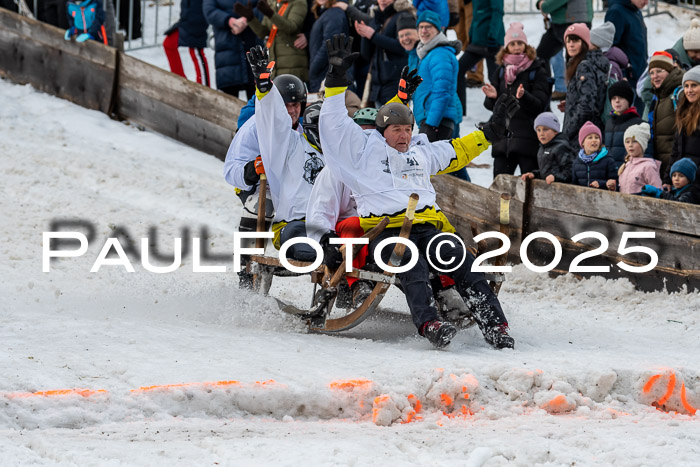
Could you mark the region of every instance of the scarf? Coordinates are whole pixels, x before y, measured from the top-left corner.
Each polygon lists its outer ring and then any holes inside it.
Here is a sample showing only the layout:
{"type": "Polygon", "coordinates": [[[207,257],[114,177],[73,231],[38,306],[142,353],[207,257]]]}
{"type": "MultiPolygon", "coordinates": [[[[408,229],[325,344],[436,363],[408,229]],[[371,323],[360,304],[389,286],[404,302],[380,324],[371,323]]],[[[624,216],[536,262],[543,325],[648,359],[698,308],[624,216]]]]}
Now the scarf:
{"type": "Polygon", "coordinates": [[[508,86],[513,83],[520,72],[529,68],[533,62],[526,54],[508,54],[503,57],[503,62],[505,66],[505,79],[508,86]]]}
{"type": "Polygon", "coordinates": [[[585,164],[589,164],[598,156],[600,151],[595,152],[589,155],[585,153],[584,149],[580,149],[578,157],[585,164]]]}
{"type": "Polygon", "coordinates": [[[429,41],[430,42],[425,43],[419,42],[416,51],[419,59],[421,60],[433,49],[442,42],[448,42],[447,38],[444,33],[440,32],[429,41]]]}

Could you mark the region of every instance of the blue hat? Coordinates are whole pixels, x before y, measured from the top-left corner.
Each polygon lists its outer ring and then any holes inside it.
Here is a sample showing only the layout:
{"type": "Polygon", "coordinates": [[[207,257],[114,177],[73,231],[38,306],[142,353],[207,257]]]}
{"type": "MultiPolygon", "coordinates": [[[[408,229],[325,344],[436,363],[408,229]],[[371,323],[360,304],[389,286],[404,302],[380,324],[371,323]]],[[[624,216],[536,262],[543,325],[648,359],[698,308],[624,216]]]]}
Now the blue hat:
{"type": "Polygon", "coordinates": [[[417,27],[421,22],[426,22],[431,24],[435,26],[438,31],[441,31],[442,29],[441,19],[438,13],[430,10],[424,10],[419,16],[416,23],[417,27]]]}
{"type": "Polygon", "coordinates": [[[670,172],[671,176],[675,172],[679,172],[686,176],[691,184],[695,181],[697,170],[697,166],[693,160],[687,157],[679,160],[672,165],[670,172]]]}

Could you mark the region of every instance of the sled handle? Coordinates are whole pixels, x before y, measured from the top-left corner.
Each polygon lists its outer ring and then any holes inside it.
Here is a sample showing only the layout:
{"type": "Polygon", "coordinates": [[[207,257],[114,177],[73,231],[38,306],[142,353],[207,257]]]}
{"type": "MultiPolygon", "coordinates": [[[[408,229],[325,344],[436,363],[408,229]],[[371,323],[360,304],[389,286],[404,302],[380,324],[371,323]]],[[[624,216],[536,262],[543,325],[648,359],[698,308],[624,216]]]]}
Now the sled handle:
{"type": "MultiPolygon", "coordinates": [[[[500,196],[500,209],[499,207],[500,215],[500,223],[499,228],[500,232],[508,237],[510,233],[510,215],[509,217],[511,195],[507,193],[502,193],[500,196]]],[[[506,252],[494,260],[494,266],[505,266],[507,262],[508,252],[507,250],[506,252]]],[[[501,288],[502,282],[491,281],[490,285],[495,294],[498,294],[501,288]]]]}
{"type": "MultiPolygon", "coordinates": [[[[408,205],[404,217],[402,226],[400,231],[399,236],[405,239],[409,237],[415,216],[415,212],[419,198],[418,194],[414,193],[410,195],[408,205]]],[[[388,263],[391,267],[399,265],[406,249],[406,245],[397,242],[388,263]]]]}
{"type": "MultiPolygon", "coordinates": [[[[267,183],[267,178],[264,173],[260,174],[259,195],[257,214],[256,232],[265,232],[266,197],[267,183]]],[[[256,238],[256,248],[264,248],[265,244],[265,238],[256,238]]]]}

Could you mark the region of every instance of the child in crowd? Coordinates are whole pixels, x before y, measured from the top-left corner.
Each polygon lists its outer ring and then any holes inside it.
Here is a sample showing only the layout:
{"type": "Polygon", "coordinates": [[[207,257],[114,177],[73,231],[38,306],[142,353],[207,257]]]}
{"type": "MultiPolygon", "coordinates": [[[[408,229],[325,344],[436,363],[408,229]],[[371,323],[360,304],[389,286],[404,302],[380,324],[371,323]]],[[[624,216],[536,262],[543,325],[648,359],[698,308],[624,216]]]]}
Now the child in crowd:
{"type": "Polygon", "coordinates": [[[579,131],[578,138],[581,148],[578,155],[573,162],[572,173],[572,183],[578,185],[601,189],[616,190],[617,182],[617,173],[614,160],[608,155],[608,151],[602,144],[602,139],[600,129],[590,121],[586,121],[579,131]]]}
{"type": "Polygon", "coordinates": [[[624,134],[628,127],[644,122],[633,105],[634,99],[634,91],[632,87],[628,82],[623,80],[612,84],[608,89],[608,96],[612,109],[612,113],[606,123],[605,130],[605,145],[610,155],[615,161],[616,167],[620,167],[625,160],[626,150],[626,145],[624,141],[624,134]]]}
{"type": "Polygon", "coordinates": [[[670,171],[672,175],[672,183],[673,187],[669,193],[652,185],[645,185],[642,190],[642,195],[668,200],[673,200],[693,204],[700,204],[700,188],[693,184],[697,175],[697,166],[692,159],[686,157],[675,162],[672,166],[670,171]]]}
{"type": "Polygon", "coordinates": [[[90,39],[100,41],[107,45],[107,38],[104,26],[105,14],[102,1],[92,0],[71,0],[66,3],[66,10],[69,27],[64,36],[64,40],[70,40],[73,36],[77,36],[76,42],[84,42],[90,39]]]}
{"type": "Polygon", "coordinates": [[[660,171],[661,162],[651,158],[645,158],[644,154],[650,139],[650,127],[648,123],[643,123],[631,126],[624,132],[624,142],[626,150],[625,162],[620,167],[618,171],[619,181],[619,191],[622,193],[635,194],[639,194],[645,185],[651,185],[657,188],[661,188],[662,184],[659,171],[660,171]]]}
{"type": "Polygon", "coordinates": [[[545,180],[549,184],[555,182],[570,183],[573,161],[576,156],[575,152],[570,146],[566,137],[560,131],[560,123],[555,114],[551,112],[543,112],[537,116],[534,122],[534,128],[540,143],[537,157],[538,169],[522,174],[522,180],[536,178],[545,180]]]}

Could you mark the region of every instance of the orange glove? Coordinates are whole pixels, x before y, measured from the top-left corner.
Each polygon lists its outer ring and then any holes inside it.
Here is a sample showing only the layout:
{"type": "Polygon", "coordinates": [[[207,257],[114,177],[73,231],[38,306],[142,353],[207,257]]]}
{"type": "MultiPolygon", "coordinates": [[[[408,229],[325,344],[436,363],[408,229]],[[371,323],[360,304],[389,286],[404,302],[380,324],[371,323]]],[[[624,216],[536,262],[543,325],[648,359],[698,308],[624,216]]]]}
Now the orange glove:
{"type": "Polygon", "coordinates": [[[255,160],[255,170],[258,175],[260,175],[265,174],[265,170],[263,164],[261,156],[257,156],[255,160]]]}

